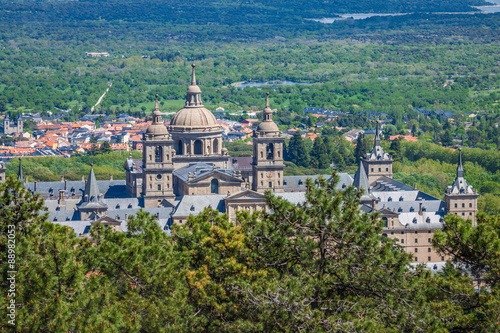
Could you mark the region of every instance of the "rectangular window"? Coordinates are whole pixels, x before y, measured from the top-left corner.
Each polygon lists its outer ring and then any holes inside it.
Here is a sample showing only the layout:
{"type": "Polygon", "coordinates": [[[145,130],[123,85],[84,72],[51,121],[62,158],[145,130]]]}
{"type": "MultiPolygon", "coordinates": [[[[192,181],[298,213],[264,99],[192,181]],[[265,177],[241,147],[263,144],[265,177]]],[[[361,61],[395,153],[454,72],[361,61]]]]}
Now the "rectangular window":
{"type": "Polygon", "coordinates": [[[388,170],[390,169],[386,168],[386,172],[390,171],[388,170]]]}
{"type": "Polygon", "coordinates": [[[161,188],[161,185],[159,184],[158,183],[157,188],[160,192],[161,188]]]}
{"type": "Polygon", "coordinates": [[[401,239],[401,243],[404,244],[404,239],[401,239]]]}
{"type": "Polygon", "coordinates": [[[378,171],[381,172],[381,168],[378,168],[378,171]]]}
{"type": "MultiPolygon", "coordinates": [[[[472,208],[472,203],[469,203],[469,208],[472,208]]],[[[1,177],[0,179],[1,181],[1,177]]]]}
{"type": "Polygon", "coordinates": [[[431,257],[429,255],[428,260],[429,261],[431,261],[431,257]]]}
{"type": "Polygon", "coordinates": [[[272,182],[269,182],[269,188],[272,188],[272,182]]]}
{"type": "Polygon", "coordinates": [[[428,252],[431,252],[431,248],[428,248],[428,252]]]}
{"type": "Polygon", "coordinates": [[[415,257],[415,261],[417,262],[418,261],[418,257],[415,257]]]}
{"type": "Polygon", "coordinates": [[[462,208],[465,208],[465,203],[462,203],[462,208]]]}
{"type": "Polygon", "coordinates": [[[418,253],[418,248],[415,248],[415,253],[418,253]]]}
{"type": "Polygon", "coordinates": [[[371,168],[371,172],[375,171],[373,170],[375,169],[371,168]]]}
{"type": "Polygon", "coordinates": [[[457,208],[458,206],[457,202],[456,204],[455,202],[454,207],[457,208]]]}
{"type": "Polygon", "coordinates": [[[415,239],[415,243],[418,243],[418,239],[416,237],[415,239]]]}
{"type": "Polygon", "coordinates": [[[444,261],[444,256],[442,256],[441,259],[441,261],[444,261]]]}

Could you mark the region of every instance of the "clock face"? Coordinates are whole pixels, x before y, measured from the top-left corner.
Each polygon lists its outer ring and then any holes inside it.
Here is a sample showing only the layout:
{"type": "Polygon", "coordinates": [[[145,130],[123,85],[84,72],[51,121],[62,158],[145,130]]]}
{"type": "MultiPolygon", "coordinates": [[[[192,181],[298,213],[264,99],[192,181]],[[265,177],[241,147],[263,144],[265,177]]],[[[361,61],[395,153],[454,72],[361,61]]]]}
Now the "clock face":
{"type": "Polygon", "coordinates": [[[159,180],[162,179],[162,175],[160,174],[159,174],[155,177],[159,180]]]}
{"type": "Polygon", "coordinates": [[[272,172],[268,172],[267,175],[268,178],[272,178],[273,175],[272,172]]]}

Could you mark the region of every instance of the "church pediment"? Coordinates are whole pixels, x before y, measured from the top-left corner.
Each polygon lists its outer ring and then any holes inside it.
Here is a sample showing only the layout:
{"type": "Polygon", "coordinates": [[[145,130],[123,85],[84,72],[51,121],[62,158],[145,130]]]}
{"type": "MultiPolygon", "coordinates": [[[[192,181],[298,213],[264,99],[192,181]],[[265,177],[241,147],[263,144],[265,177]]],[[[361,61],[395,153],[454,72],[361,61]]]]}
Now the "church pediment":
{"type": "Polygon", "coordinates": [[[226,198],[225,200],[247,200],[245,199],[252,200],[258,199],[262,200],[265,200],[265,195],[261,193],[256,192],[252,190],[247,190],[240,192],[226,198]]]}
{"type": "Polygon", "coordinates": [[[380,210],[379,209],[379,213],[384,216],[389,216],[396,217],[400,214],[398,213],[397,213],[389,209],[385,208],[384,208],[380,210]]]}
{"type": "Polygon", "coordinates": [[[237,182],[242,183],[243,179],[226,174],[217,170],[215,170],[196,178],[189,181],[188,183],[192,184],[201,183],[205,183],[209,182],[213,179],[216,179],[220,181],[227,182],[237,182]]]}
{"type": "Polygon", "coordinates": [[[91,223],[92,225],[98,222],[99,222],[104,225],[121,225],[121,221],[118,220],[110,217],[108,216],[103,216],[92,222],[91,223]]]}

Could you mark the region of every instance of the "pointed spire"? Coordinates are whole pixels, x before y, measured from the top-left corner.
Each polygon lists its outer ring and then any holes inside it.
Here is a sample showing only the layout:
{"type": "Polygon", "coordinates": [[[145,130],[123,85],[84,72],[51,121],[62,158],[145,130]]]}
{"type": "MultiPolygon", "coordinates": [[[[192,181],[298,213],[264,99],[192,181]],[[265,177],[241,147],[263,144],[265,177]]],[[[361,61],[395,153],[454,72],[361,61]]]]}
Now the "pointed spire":
{"type": "Polygon", "coordinates": [[[155,106],[155,111],[158,110],[159,112],[159,105],[158,98],[158,94],[155,95],[156,99],[155,106]]]}
{"type": "Polygon", "coordinates": [[[269,99],[269,91],[267,91],[266,94],[266,108],[270,108],[269,99]]]}
{"type": "Polygon", "coordinates": [[[380,137],[379,124],[377,120],[376,131],[375,140],[374,145],[376,146],[380,146],[380,137]]]}
{"type": "Polygon", "coordinates": [[[360,161],[359,167],[357,172],[354,178],[353,186],[357,188],[359,190],[364,189],[366,195],[369,189],[369,184],[368,179],[365,168],[362,161],[360,161]]]}
{"type": "Polygon", "coordinates": [[[23,175],[22,164],[22,158],[20,158],[19,161],[18,179],[18,180],[24,183],[23,175]]]}
{"type": "Polygon", "coordinates": [[[195,65],[194,63],[190,66],[192,66],[192,76],[191,85],[198,85],[196,84],[195,69],[195,65]]]}
{"type": "Polygon", "coordinates": [[[462,161],[462,152],[461,154],[462,149],[460,147],[459,150],[459,162],[457,168],[457,177],[464,177],[464,171],[462,161]]]}
{"type": "Polygon", "coordinates": [[[92,162],[91,167],[91,168],[88,179],[85,185],[85,201],[90,202],[97,202],[99,197],[99,191],[95,175],[93,168],[93,164],[92,162]]]}

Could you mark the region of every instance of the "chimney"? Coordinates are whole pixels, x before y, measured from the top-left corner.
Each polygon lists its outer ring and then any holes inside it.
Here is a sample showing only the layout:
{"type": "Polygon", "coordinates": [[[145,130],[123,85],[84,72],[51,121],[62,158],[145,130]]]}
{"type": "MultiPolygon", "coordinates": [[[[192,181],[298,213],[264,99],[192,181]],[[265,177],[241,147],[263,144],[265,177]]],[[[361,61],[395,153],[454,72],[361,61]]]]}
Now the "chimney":
{"type": "Polygon", "coordinates": [[[61,182],[64,182],[64,175],[61,175],[60,180],[61,178],[61,182]]]}
{"type": "Polygon", "coordinates": [[[59,194],[58,203],[59,206],[64,206],[65,204],[64,190],[59,190],[59,194]]]}
{"type": "Polygon", "coordinates": [[[423,204],[421,203],[419,203],[419,215],[423,215],[423,207],[422,209],[423,204]]]}
{"type": "Polygon", "coordinates": [[[415,181],[414,185],[414,189],[417,189],[417,183],[415,181]]]}
{"type": "Polygon", "coordinates": [[[67,182],[65,179],[64,183],[65,183],[64,189],[67,190],[67,182]]]}
{"type": "Polygon", "coordinates": [[[128,214],[125,214],[125,222],[128,218],[128,214]]]}
{"type": "Polygon", "coordinates": [[[34,181],[34,190],[36,193],[37,189],[37,181],[34,181]]]}
{"type": "Polygon", "coordinates": [[[110,181],[113,181],[113,176],[114,175],[110,174],[110,181]]]}
{"type": "Polygon", "coordinates": [[[26,176],[25,179],[25,183],[28,183],[28,176],[26,176]]]}
{"type": "Polygon", "coordinates": [[[85,179],[83,174],[81,177],[81,181],[83,181],[84,183],[85,179]]]}

